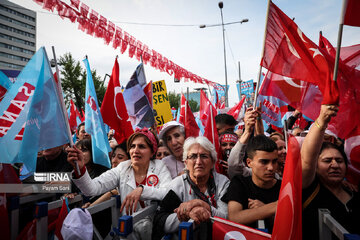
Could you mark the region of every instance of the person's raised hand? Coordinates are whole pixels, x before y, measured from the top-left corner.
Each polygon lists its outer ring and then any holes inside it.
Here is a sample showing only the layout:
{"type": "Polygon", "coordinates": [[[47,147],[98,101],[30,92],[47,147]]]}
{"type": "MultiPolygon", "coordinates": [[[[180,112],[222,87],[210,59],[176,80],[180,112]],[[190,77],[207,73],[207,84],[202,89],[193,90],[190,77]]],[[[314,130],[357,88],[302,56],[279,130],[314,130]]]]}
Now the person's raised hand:
{"type": "Polygon", "coordinates": [[[83,152],[80,150],[74,145],[73,147],[68,147],[65,149],[68,154],[67,156],[67,160],[73,167],[76,171],[76,165],[75,163],[76,161],[80,169],[85,165],[84,163],[84,159],[83,152]]]}
{"type": "Polygon", "coordinates": [[[315,124],[318,124],[320,128],[325,129],[327,129],[326,128],[332,117],[336,116],[339,109],[338,106],[334,105],[321,105],[320,113],[318,117],[315,121],[315,124]]]}

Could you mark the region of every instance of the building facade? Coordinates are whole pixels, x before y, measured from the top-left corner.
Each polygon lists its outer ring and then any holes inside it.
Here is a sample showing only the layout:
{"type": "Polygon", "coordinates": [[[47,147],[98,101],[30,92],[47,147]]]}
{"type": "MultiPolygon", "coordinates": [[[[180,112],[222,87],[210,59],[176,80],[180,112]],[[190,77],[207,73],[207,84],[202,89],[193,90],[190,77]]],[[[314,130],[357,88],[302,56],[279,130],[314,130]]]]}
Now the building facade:
{"type": "Polygon", "coordinates": [[[0,0],[0,69],[11,70],[21,70],[27,63],[36,51],[36,12],[29,10],[11,2],[4,0],[0,0]]]}

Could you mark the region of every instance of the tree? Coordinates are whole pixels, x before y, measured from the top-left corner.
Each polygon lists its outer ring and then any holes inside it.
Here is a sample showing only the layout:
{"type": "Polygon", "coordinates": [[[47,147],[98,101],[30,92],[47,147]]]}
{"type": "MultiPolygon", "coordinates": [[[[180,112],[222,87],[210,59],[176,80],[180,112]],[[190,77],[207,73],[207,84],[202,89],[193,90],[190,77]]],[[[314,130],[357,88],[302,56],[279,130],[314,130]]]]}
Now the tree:
{"type": "Polygon", "coordinates": [[[175,92],[169,92],[168,95],[169,100],[170,104],[170,107],[175,107],[173,108],[178,109],[180,105],[180,94],[176,94],[175,92]]]}
{"type": "Polygon", "coordinates": [[[198,104],[198,102],[192,99],[189,100],[189,105],[192,112],[195,113],[193,112],[198,112],[200,107],[198,104]]]}
{"type": "MultiPolygon", "coordinates": [[[[175,92],[169,92],[168,95],[171,108],[172,107],[173,107],[178,110],[179,106],[180,106],[180,102],[181,96],[180,94],[176,94],[175,92]]],[[[189,101],[189,105],[192,112],[196,112],[199,111],[199,107],[200,108],[196,100],[190,99],[189,101]]]]}
{"type": "MultiPolygon", "coordinates": [[[[71,99],[72,99],[79,110],[81,112],[80,108],[84,110],[85,104],[86,77],[86,69],[82,68],[80,62],[75,60],[69,52],[60,57],[59,64],[62,68],[60,72],[62,76],[61,78],[64,95],[65,102],[68,107],[71,99]]],[[[106,88],[101,80],[100,76],[97,75],[96,70],[91,70],[98,101],[100,107],[105,93],[106,92],[106,88]]]]}

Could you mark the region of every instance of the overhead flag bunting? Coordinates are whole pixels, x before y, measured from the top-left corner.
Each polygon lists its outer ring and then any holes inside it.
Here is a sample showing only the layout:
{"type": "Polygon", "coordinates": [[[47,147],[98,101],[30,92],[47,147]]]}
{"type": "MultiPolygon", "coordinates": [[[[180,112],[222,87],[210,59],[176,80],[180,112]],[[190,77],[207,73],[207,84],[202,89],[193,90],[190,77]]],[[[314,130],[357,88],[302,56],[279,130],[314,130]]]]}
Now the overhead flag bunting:
{"type": "Polygon", "coordinates": [[[90,8],[84,3],[79,1],[75,4],[71,4],[71,6],[60,0],[53,1],[33,0],[47,10],[52,11],[57,10],[58,14],[62,19],[67,18],[73,23],[78,22],[78,28],[88,34],[99,38],[103,38],[106,44],[113,42],[112,46],[116,49],[119,47],[122,55],[128,48],[129,57],[131,58],[135,55],[138,60],[142,57],[144,64],[150,63],[151,66],[163,72],[173,75],[177,79],[182,79],[186,82],[189,81],[214,86],[216,83],[201,77],[181,67],[159,53],[157,51],[149,49],[147,45],[138,40],[106,18],[93,9],[90,12],[90,8]]]}
{"type": "Polygon", "coordinates": [[[16,81],[7,92],[0,104],[0,161],[3,163],[13,163],[20,162],[25,163],[29,171],[35,171],[36,165],[37,153],[42,150],[59,146],[69,142],[69,139],[66,130],[65,118],[58,97],[58,93],[48,59],[44,47],[41,47],[31,59],[19,75],[16,81]]]}
{"type": "Polygon", "coordinates": [[[89,64],[88,59],[84,59],[83,61],[85,65],[87,75],[86,82],[85,105],[85,131],[91,135],[92,145],[92,156],[94,163],[102,165],[109,168],[112,166],[110,165],[109,152],[111,151],[106,132],[105,133],[104,125],[101,113],[99,107],[95,89],[91,72],[89,64]]]}

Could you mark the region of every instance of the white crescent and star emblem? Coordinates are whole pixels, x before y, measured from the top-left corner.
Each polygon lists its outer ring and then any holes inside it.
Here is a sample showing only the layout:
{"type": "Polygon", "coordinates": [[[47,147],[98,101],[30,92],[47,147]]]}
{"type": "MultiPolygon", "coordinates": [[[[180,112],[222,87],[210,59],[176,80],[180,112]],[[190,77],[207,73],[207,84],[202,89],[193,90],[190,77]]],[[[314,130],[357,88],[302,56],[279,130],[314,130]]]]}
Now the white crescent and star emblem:
{"type": "Polygon", "coordinates": [[[313,56],[314,59],[317,55],[323,56],[319,50],[320,49],[314,48],[309,48],[310,51],[314,51],[313,56]]]}
{"type": "Polygon", "coordinates": [[[292,78],[287,77],[283,76],[283,78],[285,81],[286,82],[290,85],[297,88],[303,88],[305,87],[295,83],[292,78]]]}
{"type": "MultiPolygon", "coordinates": [[[[294,216],[294,202],[293,191],[292,186],[290,182],[288,182],[285,186],[280,193],[279,198],[279,204],[281,204],[281,202],[285,200],[285,197],[288,197],[290,201],[292,209],[291,207],[292,212],[288,214],[292,214],[290,215],[294,216]]],[[[287,223],[291,230],[289,234],[290,237],[293,231],[293,227],[294,223],[293,217],[292,218],[291,216],[292,221],[289,223],[287,223]]]]}
{"type": "Polygon", "coordinates": [[[117,104],[116,105],[117,101],[117,94],[122,94],[121,89],[118,85],[116,88],[115,86],[114,92],[114,96],[115,94],[114,99],[114,108],[117,116],[121,121],[122,119],[118,111],[117,104]]]}
{"type": "Polygon", "coordinates": [[[241,233],[237,231],[230,231],[229,233],[228,231],[224,237],[224,240],[246,240],[246,237],[241,233]]]}
{"type": "Polygon", "coordinates": [[[307,43],[304,38],[303,35],[302,31],[298,28],[297,27],[297,32],[300,38],[301,38],[304,43],[307,43]]]}
{"type": "Polygon", "coordinates": [[[284,35],[286,37],[286,41],[288,45],[288,47],[291,53],[296,57],[300,59],[300,57],[298,53],[294,47],[293,46],[291,42],[290,41],[290,40],[286,34],[285,32],[284,35]]]}

